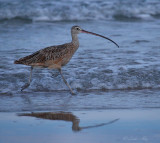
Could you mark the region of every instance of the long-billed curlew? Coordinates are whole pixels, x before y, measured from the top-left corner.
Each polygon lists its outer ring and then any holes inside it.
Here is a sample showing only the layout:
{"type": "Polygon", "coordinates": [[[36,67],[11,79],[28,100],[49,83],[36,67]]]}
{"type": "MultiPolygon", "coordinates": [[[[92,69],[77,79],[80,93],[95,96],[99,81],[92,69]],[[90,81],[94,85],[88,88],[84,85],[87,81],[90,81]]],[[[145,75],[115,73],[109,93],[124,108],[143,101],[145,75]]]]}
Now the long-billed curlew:
{"type": "Polygon", "coordinates": [[[116,43],[112,40],[104,36],[94,33],[86,31],[82,29],[78,26],[73,26],[71,29],[72,40],[70,43],[62,44],[64,45],[53,46],[47,47],[36,52],[32,54],[15,61],[14,63],[17,64],[22,64],[26,65],[31,66],[31,70],[29,80],[29,82],[23,86],[22,85],[21,91],[22,91],[30,85],[32,77],[32,71],[34,67],[40,67],[52,69],[57,69],[61,75],[64,82],[70,90],[70,91],[73,95],[74,93],[70,86],[65,79],[62,73],[61,68],[69,62],[73,55],[75,53],[79,46],[78,34],[81,33],[86,33],[101,37],[106,39],[112,42],[118,47],[119,47],[117,43],[116,43]]]}

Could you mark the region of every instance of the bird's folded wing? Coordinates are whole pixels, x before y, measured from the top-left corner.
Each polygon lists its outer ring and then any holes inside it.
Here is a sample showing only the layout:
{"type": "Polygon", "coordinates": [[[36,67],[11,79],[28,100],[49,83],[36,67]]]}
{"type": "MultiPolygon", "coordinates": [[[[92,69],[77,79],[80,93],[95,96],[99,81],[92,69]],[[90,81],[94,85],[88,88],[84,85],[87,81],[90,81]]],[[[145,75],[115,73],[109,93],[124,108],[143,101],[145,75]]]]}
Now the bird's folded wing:
{"type": "Polygon", "coordinates": [[[25,57],[21,58],[20,59],[15,61],[15,64],[19,64],[32,65],[43,65],[46,61],[51,60],[57,60],[57,59],[62,57],[63,55],[67,54],[67,51],[65,45],[63,49],[62,45],[61,47],[57,46],[50,46],[52,47],[48,47],[38,51],[32,54],[25,57]]]}

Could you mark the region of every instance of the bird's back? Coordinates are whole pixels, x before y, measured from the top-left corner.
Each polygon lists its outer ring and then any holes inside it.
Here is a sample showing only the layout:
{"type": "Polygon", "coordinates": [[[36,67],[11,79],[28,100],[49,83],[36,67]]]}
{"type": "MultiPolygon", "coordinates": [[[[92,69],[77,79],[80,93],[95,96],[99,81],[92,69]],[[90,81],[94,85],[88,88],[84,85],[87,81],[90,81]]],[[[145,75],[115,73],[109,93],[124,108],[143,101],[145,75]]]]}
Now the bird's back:
{"type": "Polygon", "coordinates": [[[38,66],[52,68],[61,68],[61,66],[63,66],[68,63],[71,58],[78,47],[76,46],[71,42],[72,43],[62,44],[64,45],[53,46],[47,47],[32,54],[15,61],[14,63],[17,64],[22,64],[32,66],[38,66]]]}

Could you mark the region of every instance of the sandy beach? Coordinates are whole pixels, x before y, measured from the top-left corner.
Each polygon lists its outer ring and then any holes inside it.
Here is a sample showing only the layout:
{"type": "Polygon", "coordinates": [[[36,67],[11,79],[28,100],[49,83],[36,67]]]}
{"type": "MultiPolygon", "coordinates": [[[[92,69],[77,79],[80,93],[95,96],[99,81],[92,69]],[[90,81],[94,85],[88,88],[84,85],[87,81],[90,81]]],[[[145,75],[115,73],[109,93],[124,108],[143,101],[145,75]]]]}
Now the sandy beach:
{"type": "Polygon", "coordinates": [[[160,109],[114,109],[110,110],[84,111],[62,112],[63,111],[54,112],[28,112],[6,113],[0,112],[0,143],[35,143],[67,143],[65,142],[74,143],[83,143],[81,142],[90,143],[104,143],[108,142],[115,143],[159,143],[160,139],[160,109]]]}

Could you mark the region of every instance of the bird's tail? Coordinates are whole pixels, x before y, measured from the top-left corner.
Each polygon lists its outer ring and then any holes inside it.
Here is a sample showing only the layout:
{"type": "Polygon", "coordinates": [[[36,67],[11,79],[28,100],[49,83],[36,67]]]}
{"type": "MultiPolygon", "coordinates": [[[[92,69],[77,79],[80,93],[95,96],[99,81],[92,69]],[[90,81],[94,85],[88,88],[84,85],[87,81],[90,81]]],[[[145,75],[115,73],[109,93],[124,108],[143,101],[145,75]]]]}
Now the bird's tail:
{"type": "Polygon", "coordinates": [[[14,63],[15,64],[21,64],[23,63],[19,60],[15,60],[14,63]]]}

